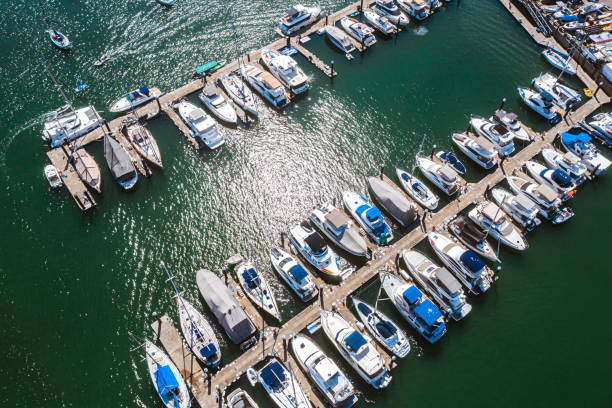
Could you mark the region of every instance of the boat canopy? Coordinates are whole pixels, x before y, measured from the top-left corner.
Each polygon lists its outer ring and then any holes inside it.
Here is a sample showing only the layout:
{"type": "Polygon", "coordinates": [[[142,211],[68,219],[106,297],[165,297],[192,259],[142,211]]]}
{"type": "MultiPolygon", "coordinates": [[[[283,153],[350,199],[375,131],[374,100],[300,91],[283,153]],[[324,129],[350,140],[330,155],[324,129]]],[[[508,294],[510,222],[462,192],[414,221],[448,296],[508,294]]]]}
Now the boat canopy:
{"type": "Polygon", "coordinates": [[[204,89],[204,94],[208,97],[218,96],[219,94],[219,92],[216,86],[212,85],[207,85],[204,89]]]}
{"type": "Polygon", "coordinates": [[[534,190],[534,192],[543,198],[549,203],[552,203],[559,197],[557,193],[551,188],[546,185],[538,185],[534,190]]]}
{"type": "Polygon", "coordinates": [[[551,173],[551,178],[562,187],[567,188],[572,186],[572,180],[570,176],[564,171],[560,169],[556,169],[551,173]]]}
{"type": "Polygon", "coordinates": [[[524,210],[525,211],[529,212],[537,210],[535,204],[528,198],[523,195],[519,195],[514,197],[514,202],[516,206],[524,210]]]}
{"type": "Polygon", "coordinates": [[[285,370],[278,361],[275,360],[261,371],[260,375],[261,381],[267,385],[275,391],[281,390],[286,379],[285,370]]]}
{"type": "Polygon", "coordinates": [[[347,336],[344,340],[345,345],[352,351],[356,353],[367,343],[364,337],[357,331],[353,329],[352,333],[347,336]]]}
{"type": "Polygon", "coordinates": [[[179,386],[178,381],[171,369],[170,365],[161,366],[158,362],[157,366],[157,370],[155,373],[156,385],[159,393],[162,399],[166,404],[173,399],[174,395],[173,390],[177,390],[179,386]]]}
{"type": "Polygon", "coordinates": [[[375,222],[376,221],[382,217],[380,210],[377,210],[379,209],[375,207],[371,207],[366,211],[365,215],[366,219],[371,223],[375,222]]]}
{"type": "Polygon", "coordinates": [[[475,138],[475,142],[482,148],[486,150],[491,151],[495,148],[494,147],[493,143],[489,141],[489,140],[482,136],[479,136],[475,138]]]}
{"type": "Polygon", "coordinates": [[[445,164],[440,168],[439,173],[442,178],[448,182],[455,182],[457,178],[457,174],[455,170],[451,167],[450,166],[445,164]]]}
{"type": "Polygon", "coordinates": [[[360,302],[358,305],[358,310],[366,316],[370,315],[372,312],[371,308],[367,305],[364,303],[360,302]]]}
{"type": "Polygon", "coordinates": [[[378,332],[383,338],[388,339],[395,335],[397,332],[397,327],[392,324],[388,321],[384,320],[379,320],[375,325],[378,332]]]}
{"type": "Polygon", "coordinates": [[[470,250],[466,250],[460,257],[461,262],[469,269],[473,272],[479,272],[485,268],[486,264],[482,260],[474,251],[470,250]]]}
{"type": "Polygon", "coordinates": [[[485,233],[463,216],[461,216],[456,219],[455,224],[460,231],[463,236],[469,238],[475,242],[480,242],[484,241],[485,237],[485,233]]]}
{"type": "Polygon", "coordinates": [[[541,90],[540,95],[542,99],[543,100],[547,102],[551,102],[553,100],[553,96],[548,92],[546,91],[542,91],[541,90]]]}
{"type": "Polygon", "coordinates": [[[327,246],[325,242],[321,236],[317,233],[313,231],[314,232],[304,238],[305,243],[310,247],[314,254],[318,254],[324,252],[327,246]]]}
{"type": "Polygon", "coordinates": [[[135,176],[136,172],[130,157],[123,147],[114,139],[109,136],[104,136],[104,142],[105,148],[104,154],[113,176],[120,181],[124,181],[130,179],[135,176]]]}
{"type": "Polygon", "coordinates": [[[332,211],[325,215],[326,220],[329,222],[334,229],[338,230],[343,227],[346,223],[344,216],[341,214],[339,210],[334,208],[332,211]]]}
{"type": "Polygon", "coordinates": [[[451,295],[461,290],[461,284],[446,268],[442,267],[436,271],[436,275],[441,286],[451,295]]]}
{"type": "Polygon", "coordinates": [[[503,213],[498,206],[493,203],[489,202],[484,207],[482,210],[482,214],[497,224],[501,221],[503,217],[503,213]]]}
{"type": "Polygon", "coordinates": [[[249,289],[254,289],[260,286],[261,281],[256,270],[252,267],[241,273],[245,283],[249,289]]]}
{"type": "Polygon", "coordinates": [[[308,274],[302,266],[298,264],[295,264],[289,271],[289,272],[294,279],[298,282],[300,282],[306,278],[308,274]]]}
{"type": "Polygon", "coordinates": [[[208,344],[210,345],[205,346],[200,349],[200,352],[203,357],[208,360],[214,361],[216,360],[217,350],[216,346],[212,343],[208,344]]]}
{"type": "Polygon", "coordinates": [[[424,321],[427,326],[432,326],[442,315],[440,312],[433,304],[429,299],[426,299],[414,309],[415,314],[424,321]]]}
{"type": "Polygon", "coordinates": [[[410,304],[415,304],[422,296],[422,294],[416,286],[412,285],[404,291],[403,296],[404,300],[410,304]]]}
{"type": "Polygon", "coordinates": [[[582,143],[589,143],[592,139],[589,135],[583,132],[576,133],[578,134],[567,132],[565,132],[561,135],[563,143],[570,145],[572,145],[579,142],[582,143]]]}

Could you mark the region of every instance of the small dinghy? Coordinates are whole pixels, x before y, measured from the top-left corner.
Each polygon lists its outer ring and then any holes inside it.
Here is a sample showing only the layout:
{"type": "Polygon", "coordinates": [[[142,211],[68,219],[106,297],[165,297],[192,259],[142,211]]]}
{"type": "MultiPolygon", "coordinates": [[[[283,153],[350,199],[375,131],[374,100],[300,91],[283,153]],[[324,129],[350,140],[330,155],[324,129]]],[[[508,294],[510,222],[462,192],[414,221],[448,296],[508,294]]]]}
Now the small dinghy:
{"type": "Polygon", "coordinates": [[[255,378],[257,382],[261,383],[267,393],[277,407],[282,408],[312,408],[311,404],[304,391],[294,375],[292,370],[287,370],[278,359],[272,358],[262,369],[253,374],[254,369],[249,369],[250,376],[255,378]]]}
{"type": "Polygon", "coordinates": [[[160,150],[156,141],[148,129],[138,121],[135,121],[126,127],[128,138],[136,151],[144,158],[151,163],[163,169],[163,167],[160,150]]]}
{"type": "Polygon", "coordinates": [[[92,156],[83,148],[80,148],[73,152],[72,156],[73,164],[79,176],[83,183],[94,189],[97,193],[101,193],[101,175],[99,166],[92,156]]]}
{"type": "Polygon", "coordinates": [[[374,241],[379,245],[386,245],[393,240],[393,232],[383,218],[380,210],[370,203],[366,198],[359,194],[348,191],[343,193],[343,200],[344,204],[350,213],[358,223],[374,241]]]}
{"type": "Polygon", "coordinates": [[[82,81],[80,77],[77,74],[76,79],[76,85],[74,89],[74,92],[78,94],[86,89],[87,85],[84,81],[82,81]]]}
{"type": "Polygon", "coordinates": [[[233,125],[237,125],[237,115],[235,110],[231,104],[221,95],[216,87],[212,85],[208,85],[204,89],[198,96],[204,105],[208,108],[210,112],[220,120],[228,124],[233,125]]]}
{"type": "Polygon", "coordinates": [[[240,388],[238,388],[228,395],[226,399],[226,404],[228,408],[259,408],[259,407],[246,391],[245,391],[240,388]]]}
{"type": "Polygon", "coordinates": [[[187,387],[183,378],[171,359],[149,340],[145,340],[145,350],[147,363],[151,380],[156,391],[166,408],[190,408],[191,404],[187,387]]]}
{"type": "Polygon", "coordinates": [[[70,50],[71,48],[71,43],[69,39],[63,34],[56,30],[52,28],[47,31],[51,40],[55,46],[62,50],[70,50]]]}
{"type": "Polygon", "coordinates": [[[376,310],[364,302],[355,298],[351,298],[360,319],[371,335],[385,348],[399,358],[404,358],[410,351],[410,344],[406,335],[402,329],[384,314],[378,310],[376,310]]]}
{"type": "Polygon", "coordinates": [[[96,67],[99,67],[103,65],[110,60],[109,59],[106,55],[104,55],[101,57],[92,64],[96,67]]]}
{"type": "Polygon", "coordinates": [[[181,329],[187,345],[195,356],[206,366],[214,368],[218,367],[221,361],[221,353],[219,343],[209,322],[193,305],[177,295],[177,305],[181,329]]]}
{"type": "Polygon", "coordinates": [[[398,190],[380,178],[376,177],[368,177],[368,184],[373,196],[380,204],[402,227],[406,227],[416,221],[418,216],[418,211],[417,206],[398,190]]]}
{"type": "Polygon", "coordinates": [[[568,74],[572,75],[576,75],[576,70],[570,66],[570,59],[568,55],[564,53],[551,48],[547,48],[546,50],[542,51],[542,54],[549,63],[556,68],[568,74]]]}
{"type": "Polygon", "coordinates": [[[433,211],[438,205],[439,199],[429,188],[413,175],[402,169],[396,167],[396,173],[404,190],[416,201],[421,205],[433,211]]]}
{"type": "Polygon", "coordinates": [[[448,225],[448,229],[465,245],[480,255],[492,261],[499,262],[500,261],[492,247],[487,240],[487,234],[469,220],[466,216],[460,215],[448,225]]]}
{"type": "Polygon", "coordinates": [[[442,162],[449,164],[454,168],[456,172],[462,175],[466,174],[466,168],[456,156],[452,152],[440,151],[435,154],[442,162]]]}
{"type": "Polygon", "coordinates": [[[258,116],[258,112],[252,92],[242,79],[234,75],[225,75],[220,80],[223,87],[230,98],[241,108],[247,113],[256,117],[258,116]]]}
{"type": "Polygon", "coordinates": [[[111,137],[105,134],[104,139],[104,153],[107,163],[112,174],[116,181],[126,190],[128,190],[134,187],[138,180],[138,173],[132,162],[130,157],[121,144],[111,137]]]}
{"type": "Polygon", "coordinates": [[[255,269],[254,265],[249,262],[244,262],[236,267],[236,275],[239,282],[245,293],[252,303],[271,316],[280,321],[281,317],[274,295],[270,288],[268,283],[265,277],[255,269]]]}
{"type": "Polygon", "coordinates": [[[58,171],[53,165],[47,165],[44,169],[44,174],[49,184],[52,189],[58,188],[62,186],[62,181],[58,171]]]}

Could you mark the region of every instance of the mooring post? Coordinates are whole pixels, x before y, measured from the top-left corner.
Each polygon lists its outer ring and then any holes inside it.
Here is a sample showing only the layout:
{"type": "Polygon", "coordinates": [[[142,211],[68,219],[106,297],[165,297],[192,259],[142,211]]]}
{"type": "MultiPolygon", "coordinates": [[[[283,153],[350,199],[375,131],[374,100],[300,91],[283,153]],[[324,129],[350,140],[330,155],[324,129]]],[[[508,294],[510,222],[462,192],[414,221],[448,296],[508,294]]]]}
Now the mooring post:
{"type": "Polygon", "coordinates": [[[431,155],[430,153],[430,157],[433,161],[433,155],[434,157],[435,150],[437,146],[434,144],[432,148],[431,155]]]}
{"type": "Polygon", "coordinates": [[[250,53],[247,53],[247,61],[250,62],[250,53]]]}
{"type": "Polygon", "coordinates": [[[399,262],[401,254],[401,252],[402,251],[398,250],[395,259],[395,264],[396,272],[399,272],[399,262]]]}
{"type": "Polygon", "coordinates": [[[227,268],[225,265],[222,269],[222,271],[223,273],[226,286],[228,285],[228,279],[227,268]]]}
{"type": "Polygon", "coordinates": [[[328,23],[328,15],[326,15],[325,18],[325,24],[327,27],[328,23]]]}
{"type": "Polygon", "coordinates": [[[502,100],[502,101],[499,108],[497,109],[500,110],[501,110],[505,104],[507,100],[506,100],[505,96],[502,100]]]}
{"type": "Polygon", "coordinates": [[[485,196],[485,199],[489,191],[491,186],[491,182],[489,180],[489,183],[488,181],[483,195],[485,196]]]}
{"type": "Polygon", "coordinates": [[[216,384],[215,389],[217,393],[218,403],[219,408],[222,408],[223,404],[222,399],[222,393],[218,385],[217,386],[216,384]]]}
{"type": "Polygon", "coordinates": [[[598,85],[595,92],[594,92],[593,96],[597,96],[596,95],[603,85],[603,81],[600,81],[598,84],[598,85]]]}
{"type": "Polygon", "coordinates": [[[281,230],[281,246],[284,251],[285,245],[284,237],[285,233],[284,230],[281,230]]]}
{"type": "Polygon", "coordinates": [[[361,15],[363,15],[363,0],[361,0],[360,5],[359,12],[360,10],[361,15]]]}
{"type": "Polygon", "coordinates": [[[320,306],[321,309],[324,310],[324,287],[325,286],[321,285],[319,287],[320,306]]]}
{"type": "Polygon", "coordinates": [[[330,63],[331,68],[331,72],[330,77],[333,81],[334,73],[334,62],[332,59],[330,63]]]}
{"type": "Polygon", "coordinates": [[[152,315],[156,320],[159,323],[161,323],[161,320],[157,312],[155,310],[152,314],[152,315]]]}
{"type": "Polygon", "coordinates": [[[104,119],[104,124],[106,128],[109,133],[113,133],[112,132],[107,121],[105,120],[104,119]]]}
{"type": "Polygon", "coordinates": [[[290,46],[291,42],[290,43],[290,38],[288,35],[286,38],[286,45],[289,46],[290,46]]]}
{"type": "Polygon", "coordinates": [[[287,361],[287,340],[285,335],[282,335],[283,348],[284,352],[284,361],[287,361]]]}
{"type": "Polygon", "coordinates": [[[385,165],[383,162],[380,167],[380,172],[379,176],[382,181],[383,177],[383,176],[385,165]]]}

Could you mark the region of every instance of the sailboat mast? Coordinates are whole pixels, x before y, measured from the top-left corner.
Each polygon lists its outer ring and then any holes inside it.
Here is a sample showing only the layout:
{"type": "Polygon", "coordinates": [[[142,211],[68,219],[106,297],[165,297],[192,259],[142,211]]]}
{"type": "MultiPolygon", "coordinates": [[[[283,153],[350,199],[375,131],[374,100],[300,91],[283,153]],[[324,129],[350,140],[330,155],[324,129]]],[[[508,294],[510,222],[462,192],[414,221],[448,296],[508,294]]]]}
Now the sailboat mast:
{"type": "Polygon", "coordinates": [[[171,283],[176,295],[178,299],[182,305],[189,319],[190,324],[191,328],[190,333],[190,348],[193,354],[194,332],[195,327],[193,319],[188,310],[174,283],[173,279],[166,267],[164,262],[161,262],[161,265],[169,279],[171,283]]]}
{"type": "Polygon", "coordinates": [[[55,85],[57,90],[61,95],[65,101],[66,105],[69,105],[71,110],[74,112],[71,101],[69,100],[63,91],[56,79],[45,64],[44,60],[40,59],[39,60],[44,68],[49,77],[50,77],[55,85]]]}

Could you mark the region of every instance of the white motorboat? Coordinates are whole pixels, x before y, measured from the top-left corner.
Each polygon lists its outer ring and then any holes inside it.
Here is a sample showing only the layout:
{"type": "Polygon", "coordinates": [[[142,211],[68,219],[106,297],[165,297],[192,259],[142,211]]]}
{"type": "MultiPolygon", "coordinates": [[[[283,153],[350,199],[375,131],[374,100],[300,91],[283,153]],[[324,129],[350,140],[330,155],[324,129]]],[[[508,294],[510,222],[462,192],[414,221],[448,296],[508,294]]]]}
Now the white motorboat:
{"type": "Polygon", "coordinates": [[[213,329],[208,321],[193,305],[185,300],[179,295],[177,298],[178,313],[183,336],[187,345],[193,354],[206,366],[214,368],[218,367],[221,361],[221,353],[218,340],[213,329]]]}
{"type": "Polygon", "coordinates": [[[612,147],[612,113],[607,112],[605,113],[599,113],[593,116],[588,124],[594,129],[595,136],[597,137],[604,143],[609,147],[612,147]]]}
{"type": "MultiPolygon", "coordinates": [[[[371,9],[377,14],[385,17],[393,24],[397,26],[407,26],[409,23],[409,18],[401,11],[393,0],[376,0],[375,4],[371,5],[371,9]]],[[[365,10],[364,13],[365,16],[365,10]]]]}
{"type": "Polygon", "coordinates": [[[420,252],[413,250],[404,250],[402,253],[402,258],[408,269],[413,279],[425,290],[444,312],[452,317],[456,321],[460,320],[469,314],[473,307],[466,300],[467,298],[462,289],[461,284],[448,270],[435,264],[420,252]]]}
{"type": "Polygon", "coordinates": [[[47,165],[44,169],[44,174],[51,188],[55,189],[56,188],[61,187],[63,183],[59,174],[58,170],[52,165],[47,165]]]}
{"type": "Polygon", "coordinates": [[[156,88],[150,88],[142,86],[138,89],[131,91],[111,105],[109,109],[110,112],[117,113],[124,112],[129,110],[133,107],[136,107],[148,102],[160,96],[161,92],[156,88]]]}
{"type": "Polygon", "coordinates": [[[547,185],[534,183],[520,177],[514,176],[507,176],[506,179],[510,187],[515,194],[521,194],[529,198],[537,204],[540,210],[540,214],[546,218],[550,219],[559,207],[561,206],[562,202],[559,194],[547,185]]]}
{"type": "Polygon", "coordinates": [[[359,194],[349,191],[343,193],[343,202],[349,212],[366,233],[379,245],[385,245],[392,241],[393,234],[390,228],[383,218],[380,210],[373,205],[366,198],[359,194]]]}
{"type": "Polygon", "coordinates": [[[298,363],[302,369],[316,386],[321,393],[334,408],[341,407],[350,407],[356,402],[355,389],[350,381],[334,361],[325,354],[317,345],[314,341],[303,335],[297,334],[291,340],[291,347],[298,363]]]}
{"type": "Polygon", "coordinates": [[[363,15],[366,22],[371,26],[378,30],[382,34],[388,36],[393,35],[397,29],[384,15],[380,15],[372,11],[364,10],[363,15]]]}
{"type": "Polygon", "coordinates": [[[179,115],[191,130],[192,136],[198,138],[210,149],[215,149],[223,145],[225,141],[223,137],[218,130],[217,125],[213,119],[205,113],[203,109],[185,100],[183,100],[174,105],[174,108],[178,111],[179,115]]]}
{"type": "MultiPolygon", "coordinates": [[[[262,384],[265,390],[277,407],[282,408],[312,408],[311,404],[293,373],[292,370],[287,370],[278,359],[272,358],[256,375],[258,382],[262,384]]],[[[254,369],[250,368],[249,372],[254,369]]]]}
{"type": "Polygon", "coordinates": [[[470,124],[476,133],[476,134],[489,140],[494,146],[500,157],[508,157],[515,149],[513,141],[514,136],[505,125],[496,124],[482,117],[476,116],[472,116],[470,120],[470,124]]]}
{"type": "Polygon", "coordinates": [[[530,199],[523,195],[514,195],[510,192],[502,188],[497,187],[492,190],[491,194],[493,198],[504,212],[512,217],[513,220],[520,226],[528,231],[530,231],[537,227],[541,222],[538,217],[539,209],[537,205],[530,199]]]}
{"type": "Polygon", "coordinates": [[[580,130],[576,131],[572,130],[562,133],[561,138],[561,142],[563,146],[567,151],[571,152],[581,159],[582,163],[586,166],[589,171],[598,176],[606,173],[611,164],[611,162],[598,151],[591,141],[592,140],[590,136],[580,130]]]}
{"type": "Polygon", "coordinates": [[[471,210],[468,214],[470,219],[484,230],[493,238],[510,248],[521,251],[528,249],[528,242],[518,229],[507,220],[506,215],[498,206],[493,203],[488,201],[484,201],[471,210]]]}
{"type": "Polygon", "coordinates": [[[226,401],[227,408],[260,408],[255,402],[249,395],[248,393],[240,388],[238,388],[231,393],[227,396],[226,401]]]}
{"type": "Polygon", "coordinates": [[[376,39],[373,33],[373,29],[365,24],[360,22],[353,18],[345,17],[340,20],[341,27],[352,37],[359,43],[366,47],[370,47],[376,43],[376,39]]]}
{"type": "Polygon", "coordinates": [[[385,348],[399,358],[404,358],[410,351],[410,344],[406,335],[400,327],[383,313],[362,301],[352,298],[353,303],[361,321],[372,336],[385,348]]]}
{"type": "Polygon", "coordinates": [[[223,87],[229,97],[241,108],[247,113],[257,117],[258,115],[258,111],[256,106],[254,97],[250,89],[241,78],[235,75],[224,75],[220,80],[223,87]]]}
{"type": "Polygon", "coordinates": [[[439,199],[429,188],[413,175],[402,169],[396,167],[396,173],[404,190],[416,201],[421,205],[428,209],[433,210],[438,206],[439,199]]]}
{"type": "Polygon", "coordinates": [[[487,240],[488,234],[484,232],[467,218],[463,215],[459,215],[448,224],[448,229],[462,244],[471,249],[479,255],[492,261],[496,262],[500,262],[499,258],[492,247],[487,240]]]}
{"type": "Polygon", "coordinates": [[[289,233],[289,239],[295,248],[304,258],[309,263],[324,277],[332,281],[338,282],[342,280],[342,270],[337,256],[333,250],[329,247],[321,235],[315,231],[306,220],[300,224],[292,228],[289,233]]]}
{"type": "Polygon", "coordinates": [[[380,272],[381,284],[389,299],[406,321],[422,335],[427,340],[431,343],[434,343],[441,339],[446,332],[446,325],[442,314],[429,298],[420,291],[412,281],[405,281],[394,275],[386,272],[380,272]]]}
{"type": "Polygon", "coordinates": [[[67,142],[70,142],[90,132],[100,126],[103,122],[103,120],[93,106],[89,106],[66,113],[65,112],[45,122],[42,139],[49,142],[52,148],[58,147],[67,142]]]}
{"type": "Polygon", "coordinates": [[[581,97],[579,93],[566,85],[564,85],[559,82],[557,77],[549,73],[545,73],[532,80],[532,86],[540,92],[546,92],[553,96],[554,103],[562,109],[566,110],[571,109],[581,101],[581,97]]]}
{"type": "Polygon", "coordinates": [[[430,14],[430,6],[426,0],[397,0],[398,7],[417,20],[422,21],[426,19],[430,14]]]}
{"type": "Polygon", "coordinates": [[[236,266],[235,271],[238,280],[243,290],[251,302],[266,313],[280,321],[281,315],[273,293],[264,275],[257,271],[253,264],[249,262],[244,262],[236,266]]]}
{"type": "Polygon", "coordinates": [[[553,98],[548,92],[538,93],[526,88],[517,88],[520,96],[527,106],[546,119],[550,121],[553,125],[561,121],[561,116],[552,103],[553,98]]]}
{"type": "Polygon", "coordinates": [[[381,389],[387,387],[391,380],[391,377],[387,371],[382,357],[371,342],[371,339],[365,333],[363,334],[354,329],[339,313],[323,310],[321,310],[321,325],[326,335],[342,356],[355,370],[360,376],[365,381],[376,389],[381,389]]]}
{"type": "Polygon", "coordinates": [[[292,94],[296,95],[306,92],[309,88],[309,81],[307,77],[294,59],[275,50],[261,49],[261,60],[263,64],[285,87],[289,89],[292,94]]]}
{"type": "Polygon", "coordinates": [[[189,394],[185,381],[171,359],[149,340],[145,340],[145,350],[148,369],[151,380],[156,391],[166,408],[189,408],[191,405],[189,394]]]}
{"type": "Polygon", "coordinates": [[[289,286],[303,302],[307,302],[318,296],[318,290],[311,276],[290,254],[276,247],[270,248],[270,259],[274,269],[279,275],[289,286]]]}
{"type": "Polygon", "coordinates": [[[513,134],[514,138],[526,142],[532,141],[532,139],[529,135],[527,131],[519,120],[517,115],[511,112],[507,112],[499,108],[489,120],[492,122],[506,126],[511,133],[513,134]]]}
{"type": "Polygon", "coordinates": [[[233,106],[222,96],[214,85],[207,85],[198,96],[201,101],[208,109],[211,113],[221,121],[231,125],[237,125],[237,115],[233,106]]]}
{"type": "Polygon", "coordinates": [[[581,185],[586,179],[586,174],[587,170],[586,166],[582,163],[578,157],[571,152],[562,153],[557,151],[553,148],[546,148],[541,151],[542,156],[547,164],[549,166],[553,169],[562,169],[569,175],[577,186],[581,185]]]}
{"type": "Polygon", "coordinates": [[[475,136],[470,133],[466,132],[460,134],[454,133],[451,138],[458,148],[467,156],[483,168],[488,170],[494,167],[497,163],[497,152],[494,145],[487,139],[481,136],[475,136]]]}
{"type": "Polygon", "coordinates": [[[161,154],[157,142],[148,129],[139,121],[136,120],[126,126],[126,130],[128,138],[133,147],[139,154],[141,156],[151,163],[163,169],[161,154]]]}
{"type": "Polygon", "coordinates": [[[70,50],[72,45],[68,37],[56,30],[51,27],[47,32],[52,43],[58,48],[62,50],[70,50]]]}
{"type": "Polygon", "coordinates": [[[355,47],[353,43],[346,33],[337,27],[327,25],[324,29],[327,37],[338,49],[346,54],[348,54],[354,51],[355,47]]]}
{"type": "Polygon", "coordinates": [[[449,164],[440,165],[427,158],[417,157],[416,160],[417,165],[425,177],[444,192],[446,195],[451,196],[459,192],[459,177],[454,169],[449,164]]]}
{"type": "Polygon", "coordinates": [[[576,75],[576,70],[570,64],[570,57],[566,54],[551,48],[548,48],[544,50],[543,49],[542,54],[549,63],[556,68],[570,75],[576,75]]]}
{"type": "Polygon", "coordinates": [[[311,213],[309,220],[331,240],[344,250],[354,255],[368,257],[368,248],[365,241],[358,232],[358,230],[352,227],[353,223],[345,214],[329,202],[315,208],[311,213]]]}
{"type": "Polygon", "coordinates": [[[288,93],[281,83],[273,75],[258,68],[250,64],[240,65],[240,71],[243,78],[252,87],[266,100],[276,108],[279,109],[284,107],[289,104],[290,99],[288,93]]]}
{"type": "Polygon", "coordinates": [[[288,10],[287,14],[280,19],[279,28],[283,34],[289,36],[294,34],[307,26],[316,22],[320,15],[321,11],[320,7],[308,7],[301,5],[296,5],[288,10]]]}
{"type": "Polygon", "coordinates": [[[564,201],[572,197],[575,193],[575,189],[576,187],[570,176],[564,171],[560,169],[551,170],[542,164],[529,160],[524,164],[528,172],[538,183],[545,184],[561,195],[561,199],[564,201]]]}

